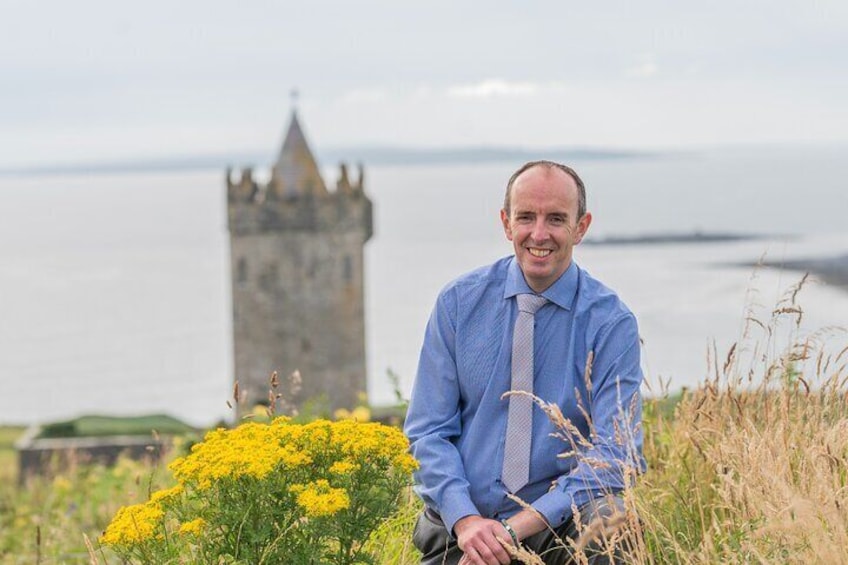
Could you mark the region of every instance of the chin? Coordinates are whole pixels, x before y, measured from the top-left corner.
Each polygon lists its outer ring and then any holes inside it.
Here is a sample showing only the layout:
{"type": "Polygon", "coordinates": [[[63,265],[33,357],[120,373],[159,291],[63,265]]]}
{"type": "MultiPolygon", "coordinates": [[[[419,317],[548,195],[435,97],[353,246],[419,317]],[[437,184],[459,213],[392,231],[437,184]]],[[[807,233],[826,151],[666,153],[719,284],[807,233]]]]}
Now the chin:
{"type": "Polygon", "coordinates": [[[530,268],[523,271],[526,278],[541,282],[551,280],[553,276],[552,272],[547,270],[545,271],[541,271],[530,268]]]}

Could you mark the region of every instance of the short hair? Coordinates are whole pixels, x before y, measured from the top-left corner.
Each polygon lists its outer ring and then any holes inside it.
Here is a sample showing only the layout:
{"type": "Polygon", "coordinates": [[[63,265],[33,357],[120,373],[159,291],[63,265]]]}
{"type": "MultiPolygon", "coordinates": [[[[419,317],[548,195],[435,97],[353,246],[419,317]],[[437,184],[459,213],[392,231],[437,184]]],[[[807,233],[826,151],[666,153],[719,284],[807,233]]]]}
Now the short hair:
{"type": "Polygon", "coordinates": [[[507,184],[503,208],[509,215],[510,211],[510,203],[512,187],[517,179],[521,174],[534,167],[538,166],[542,166],[548,169],[558,169],[572,177],[578,189],[578,220],[586,214],[586,197],[585,186],[582,180],[574,169],[563,164],[548,160],[534,160],[526,163],[513,173],[507,184]]]}

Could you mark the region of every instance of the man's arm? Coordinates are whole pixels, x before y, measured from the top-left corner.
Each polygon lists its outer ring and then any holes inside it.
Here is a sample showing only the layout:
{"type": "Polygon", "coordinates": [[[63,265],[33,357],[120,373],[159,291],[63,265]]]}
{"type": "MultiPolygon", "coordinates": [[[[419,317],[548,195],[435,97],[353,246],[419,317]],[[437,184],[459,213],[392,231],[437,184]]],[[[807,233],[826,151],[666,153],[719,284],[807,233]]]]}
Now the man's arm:
{"type": "MultiPolygon", "coordinates": [[[[635,317],[629,312],[613,320],[599,332],[594,345],[588,406],[584,406],[591,419],[592,435],[586,438],[593,447],[576,445],[578,463],[572,471],[558,479],[554,488],[532,503],[532,507],[544,516],[552,527],[557,527],[571,517],[573,506],[580,507],[594,498],[622,491],[635,472],[644,472],[644,461],[642,457],[641,404],[640,390],[642,379],[638,330],[635,317]]],[[[515,517],[514,528],[526,536],[536,528],[540,531],[538,518],[531,511],[525,510],[515,517]]]]}
{"type": "Polygon", "coordinates": [[[449,532],[453,532],[454,525],[460,518],[480,514],[470,498],[470,489],[461,457],[453,442],[461,433],[460,394],[455,358],[456,299],[454,289],[447,289],[439,297],[426,329],[419,364],[405,423],[404,430],[411,443],[411,454],[421,463],[416,475],[417,491],[427,503],[438,510],[449,532]]]}
{"type": "Polygon", "coordinates": [[[458,546],[463,552],[462,565],[493,565],[510,563],[510,557],[497,538],[509,540],[509,534],[500,522],[482,517],[470,497],[470,489],[461,456],[453,442],[461,433],[460,390],[456,365],[456,296],[450,289],[440,295],[427,326],[417,374],[405,423],[404,430],[411,443],[411,453],[421,463],[416,475],[417,491],[427,503],[438,510],[448,532],[456,537],[458,546]]]}

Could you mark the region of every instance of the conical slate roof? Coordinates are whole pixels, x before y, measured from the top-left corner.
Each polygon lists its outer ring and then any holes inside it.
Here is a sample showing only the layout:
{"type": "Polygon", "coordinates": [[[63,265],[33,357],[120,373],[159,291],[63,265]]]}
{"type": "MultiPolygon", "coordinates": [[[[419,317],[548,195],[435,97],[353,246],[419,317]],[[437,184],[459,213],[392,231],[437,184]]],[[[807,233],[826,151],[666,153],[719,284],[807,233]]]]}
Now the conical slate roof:
{"type": "Polygon", "coordinates": [[[292,116],[288,130],[277,160],[273,168],[273,175],[281,185],[283,193],[288,196],[293,196],[310,193],[327,193],[326,186],[320,174],[319,169],[300,126],[296,110],[292,110],[292,116]]]}

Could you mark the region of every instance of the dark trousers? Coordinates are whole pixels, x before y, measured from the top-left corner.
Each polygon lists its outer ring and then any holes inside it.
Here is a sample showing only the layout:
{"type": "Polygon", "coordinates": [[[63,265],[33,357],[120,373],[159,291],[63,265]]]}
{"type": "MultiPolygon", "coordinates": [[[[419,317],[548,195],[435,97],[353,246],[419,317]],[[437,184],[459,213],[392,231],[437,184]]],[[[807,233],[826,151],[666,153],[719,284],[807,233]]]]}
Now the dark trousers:
{"type": "MultiPolygon", "coordinates": [[[[413,543],[423,555],[421,565],[457,565],[462,555],[454,539],[449,535],[444,524],[436,513],[431,510],[425,510],[418,518],[413,534],[413,543]]],[[[553,531],[547,529],[523,540],[522,545],[539,555],[546,565],[568,565],[576,562],[571,558],[573,551],[567,542],[567,537],[577,541],[581,533],[573,517],[553,531]]],[[[597,498],[580,508],[580,521],[583,526],[599,520],[606,520],[616,514],[624,514],[624,502],[618,497],[597,498]]],[[[606,553],[601,553],[602,549],[598,541],[591,543],[583,550],[590,565],[604,565],[614,563],[624,563],[619,551],[612,560],[606,553]]]]}

